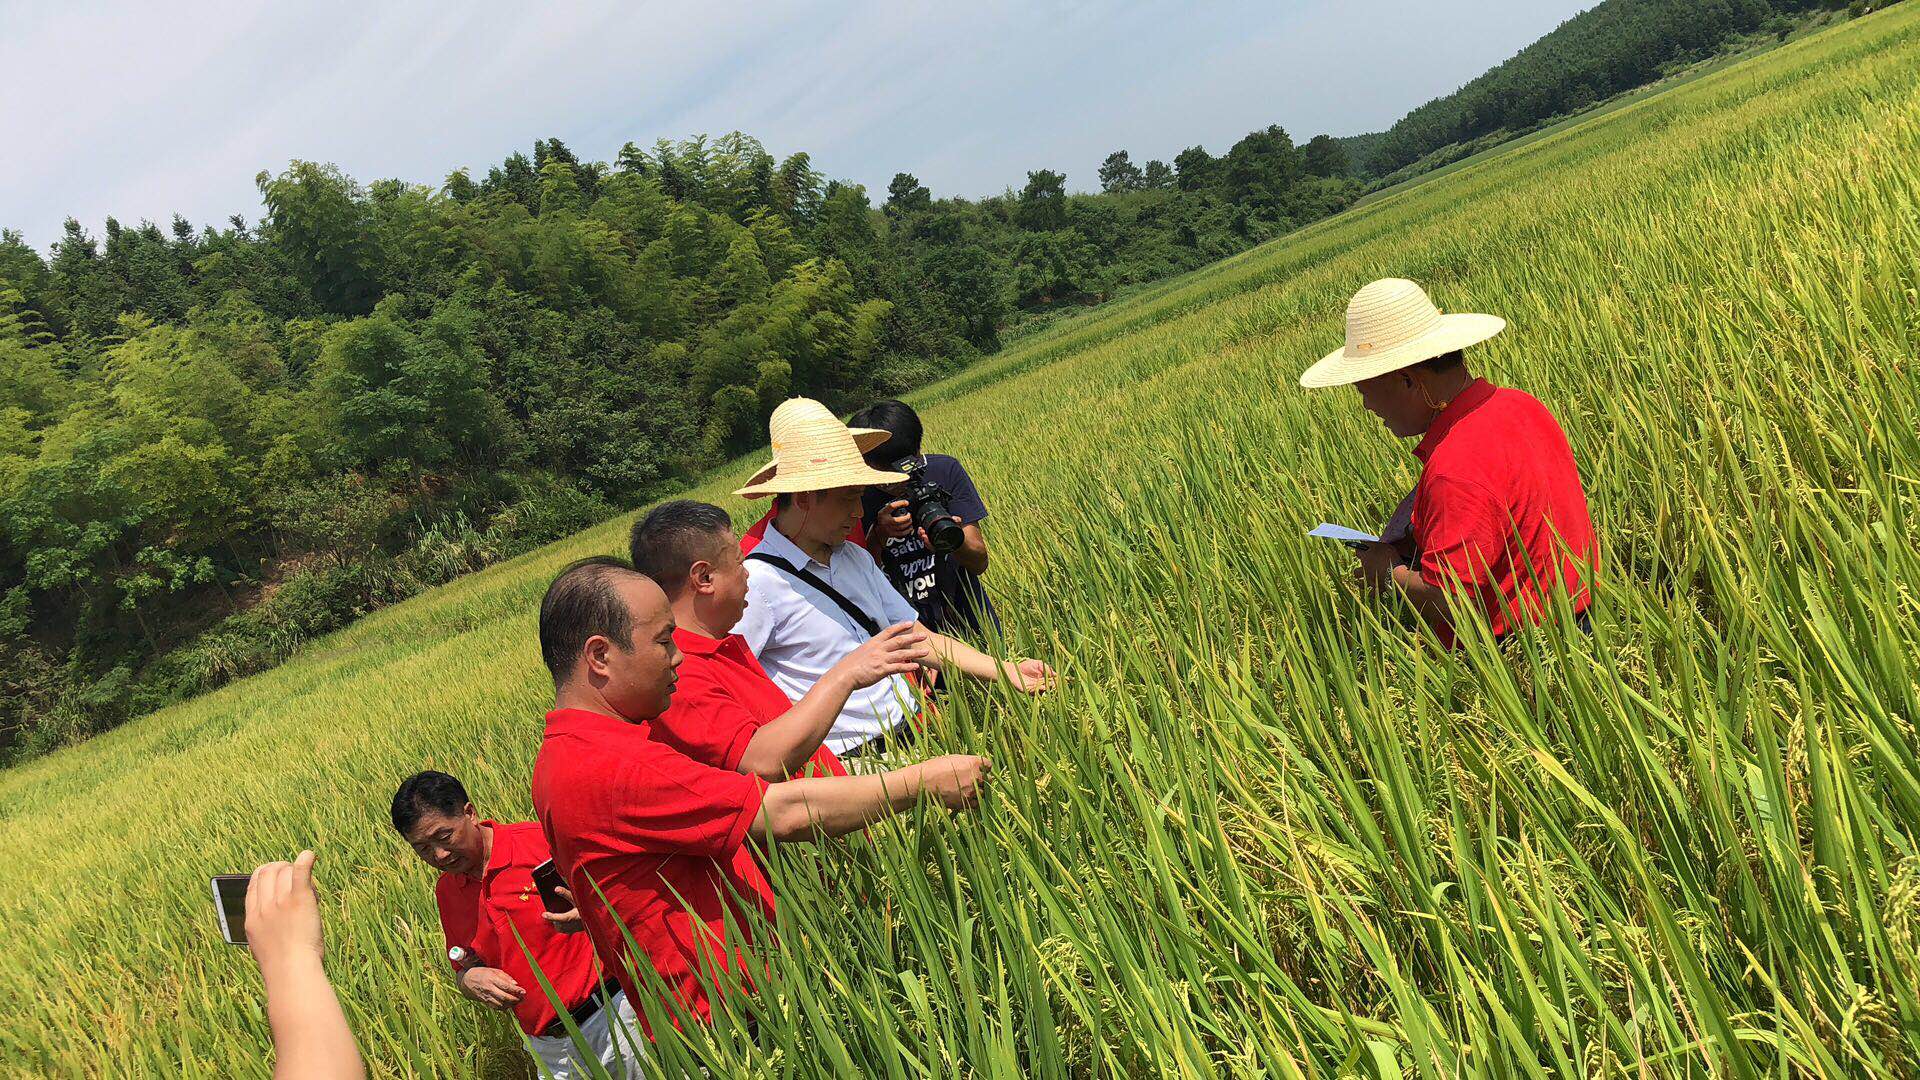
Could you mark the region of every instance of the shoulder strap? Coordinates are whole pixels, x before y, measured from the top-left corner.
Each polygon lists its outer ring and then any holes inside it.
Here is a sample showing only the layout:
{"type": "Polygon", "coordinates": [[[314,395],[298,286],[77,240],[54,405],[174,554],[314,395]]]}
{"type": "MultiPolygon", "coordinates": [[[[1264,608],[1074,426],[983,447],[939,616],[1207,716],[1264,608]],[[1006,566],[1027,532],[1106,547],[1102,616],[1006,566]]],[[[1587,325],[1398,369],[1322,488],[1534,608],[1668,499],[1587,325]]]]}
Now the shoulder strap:
{"type": "Polygon", "coordinates": [[[775,567],[808,584],[837,604],[845,612],[871,637],[879,635],[881,628],[869,615],[837,590],[806,568],[798,567],[783,559],[756,550],[745,556],[745,560],[762,562],[775,567]]]}

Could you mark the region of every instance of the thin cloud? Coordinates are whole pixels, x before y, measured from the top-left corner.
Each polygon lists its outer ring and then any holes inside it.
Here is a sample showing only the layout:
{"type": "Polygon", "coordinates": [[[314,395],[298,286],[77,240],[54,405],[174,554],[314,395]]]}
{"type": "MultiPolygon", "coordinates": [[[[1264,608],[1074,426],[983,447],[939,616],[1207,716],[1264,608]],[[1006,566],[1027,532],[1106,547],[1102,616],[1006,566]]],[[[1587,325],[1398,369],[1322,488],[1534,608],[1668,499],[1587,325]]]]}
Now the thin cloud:
{"type": "Polygon", "coordinates": [[[165,222],[176,211],[198,224],[261,212],[252,177],[298,158],[333,162],[363,181],[392,176],[434,184],[462,165],[478,173],[539,137],[560,136],[585,158],[611,159],[622,143],[743,129],[780,154],[806,149],[822,171],[881,190],[895,171],[911,171],[940,194],[984,195],[1022,184],[1029,168],[1063,168],[1075,188],[1093,187],[1098,160],[1115,147],[1162,159],[1198,142],[1218,152],[1250,129],[1279,122],[1297,137],[1372,130],[1506,57],[1583,6],[1578,0],[1497,0],[1175,4],[605,3],[563,5],[307,5],[257,1],[184,11],[171,4],[0,6],[0,142],[9,152],[0,180],[0,221],[44,248],[71,214],[96,233],[105,217],[165,222]]]}

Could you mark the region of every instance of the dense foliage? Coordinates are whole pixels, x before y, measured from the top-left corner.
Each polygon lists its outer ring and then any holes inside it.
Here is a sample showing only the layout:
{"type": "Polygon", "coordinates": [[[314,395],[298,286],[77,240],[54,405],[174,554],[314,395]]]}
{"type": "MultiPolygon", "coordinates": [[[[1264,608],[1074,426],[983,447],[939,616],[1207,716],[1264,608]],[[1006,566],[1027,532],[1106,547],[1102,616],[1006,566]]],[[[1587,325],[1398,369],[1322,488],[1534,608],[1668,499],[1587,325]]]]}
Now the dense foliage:
{"type": "Polygon", "coordinates": [[[1763,30],[1785,34],[1793,17],[1813,9],[1850,6],[1843,0],[1602,0],[1453,93],[1417,107],[1392,126],[1369,151],[1365,170],[1376,177],[1390,174],[1448,146],[1510,136],[1650,82],[1677,67],[1709,57],[1736,36],[1763,30]]]}
{"type": "Polygon", "coordinates": [[[824,181],[803,152],[779,161],[745,135],[624,148],[613,164],[582,162],[557,139],[510,157],[479,180],[457,171],[437,189],[388,179],[365,187],[331,166],[300,161],[258,180],[266,216],[217,227],[107,224],[101,239],[72,222],[46,258],[9,233],[0,239],[0,754],[41,749],[280,660],[301,642],[385,603],[573,531],[647,499],[764,439],[764,417],[783,397],[805,392],[844,409],[924,382],[996,347],[1009,325],[1038,312],[1104,300],[1120,287],[1187,270],[1343,207],[1358,190],[1326,166],[1325,136],[1301,148],[1270,126],[1215,159],[1200,149],[1107,179],[1105,194],[1069,195],[1062,173],[1036,170],[1019,193],[985,200],[939,199],[903,173],[879,210],[859,186],[824,181]]]}

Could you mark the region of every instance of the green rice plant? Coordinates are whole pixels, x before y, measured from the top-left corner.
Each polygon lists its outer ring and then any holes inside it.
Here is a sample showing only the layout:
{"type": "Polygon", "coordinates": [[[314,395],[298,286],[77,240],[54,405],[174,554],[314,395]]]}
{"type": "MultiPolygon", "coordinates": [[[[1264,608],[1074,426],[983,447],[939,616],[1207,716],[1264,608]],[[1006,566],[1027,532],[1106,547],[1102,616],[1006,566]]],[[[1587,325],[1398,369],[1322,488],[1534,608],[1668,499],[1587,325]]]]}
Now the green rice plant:
{"type": "MultiPolygon", "coordinates": [[[[962,456],[987,496],[1005,648],[1052,659],[1067,677],[1059,691],[1031,701],[963,687],[934,718],[925,749],[985,752],[996,761],[994,790],[976,815],[923,810],[844,841],[772,854],[781,911],[758,995],[725,1002],[736,1020],[661,1038],[660,1072],[702,1064],[718,1076],[1912,1076],[1920,1072],[1920,464],[1920,7],[1898,5],[1524,144],[1026,340],[921,396],[935,448],[962,456]],[[1344,553],[1302,535],[1317,520],[1377,521],[1414,479],[1413,461],[1346,395],[1299,392],[1294,376],[1338,339],[1343,303],[1359,284],[1388,272],[1422,279],[1445,307],[1504,313],[1513,328],[1480,351],[1485,372],[1548,400],[1567,426],[1591,494],[1605,561],[1591,638],[1559,619],[1504,648],[1471,633],[1453,653],[1429,645],[1406,610],[1357,591],[1344,553]]],[[[459,999],[445,974],[427,871],[389,832],[383,808],[399,778],[425,766],[460,774],[490,815],[522,816],[548,694],[534,639],[534,603],[565,561],[622,547],[625,518],[429,592],[310,645],[293,662],[0,775],[0,910],[15,939],[0,956],[0,1069],[15,1075],[265,1076],[269,1037],[249,961],[216,940],[205,877],[317,847],[332,974],[375,1076],[504,1075],[522,1067],[509,1025],[459,999]]],[[[743,463],[697,493],[716,499],[746,473],[743,463]]]]}

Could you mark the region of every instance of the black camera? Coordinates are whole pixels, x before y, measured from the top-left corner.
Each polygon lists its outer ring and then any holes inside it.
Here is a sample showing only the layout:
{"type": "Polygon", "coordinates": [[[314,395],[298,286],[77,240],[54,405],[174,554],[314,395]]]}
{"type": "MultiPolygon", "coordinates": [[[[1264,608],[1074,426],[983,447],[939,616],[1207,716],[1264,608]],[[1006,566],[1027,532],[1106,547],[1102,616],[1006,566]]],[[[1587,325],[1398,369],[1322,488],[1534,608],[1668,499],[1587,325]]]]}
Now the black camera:
{"type": "Polygon", "coordinates": [[[955,520],[947,504],[952,496],[927,474],[922,463],[915,457],[909,456],[894,463],[892,470],[907,473],[906,495],[913,524],[925,532],[927,540],[935,554],[948,554],[960,548],[965,539],[963,526],[955,520]]]}

